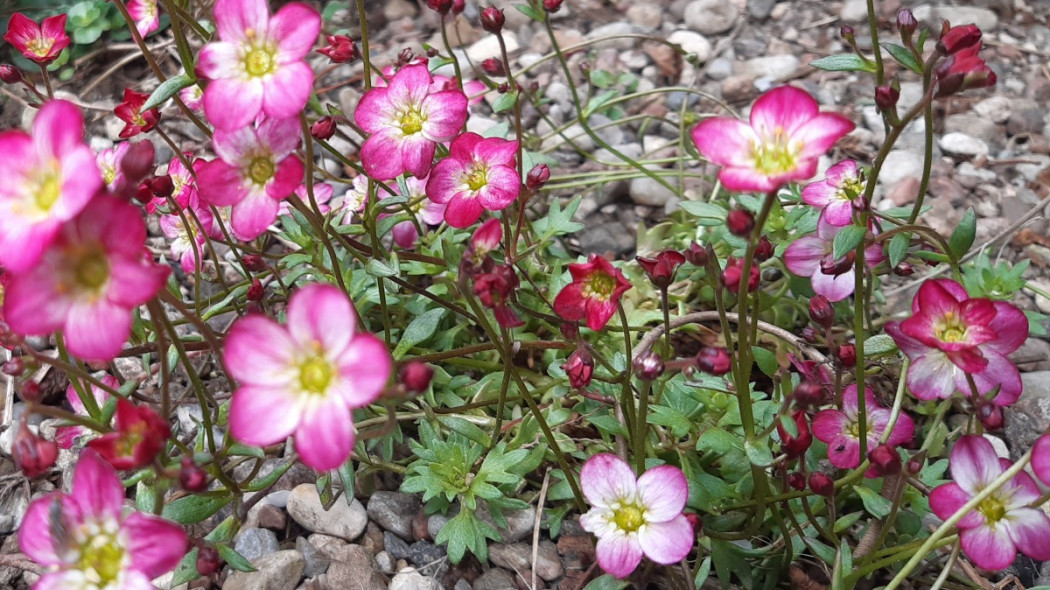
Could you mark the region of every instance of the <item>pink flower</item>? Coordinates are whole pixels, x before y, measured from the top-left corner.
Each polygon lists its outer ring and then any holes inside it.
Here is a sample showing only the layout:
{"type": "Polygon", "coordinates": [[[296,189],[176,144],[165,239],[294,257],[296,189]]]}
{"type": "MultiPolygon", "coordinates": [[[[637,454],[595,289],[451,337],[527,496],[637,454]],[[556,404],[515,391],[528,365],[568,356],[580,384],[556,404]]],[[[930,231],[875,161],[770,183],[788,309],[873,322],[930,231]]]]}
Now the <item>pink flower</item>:
{"type": "MultiPolygon", "coordinates": [[[[829,301],[836,302],[847,298],[853,293],[855,286],[854,260],[856,255],[851,251],[842,258],[837,260],[833,258],[833,247],[835,236],[843,229],[832,225],[823,215],[818,222],[817,232],[801,237],[789,244],[784,253],[784,263],[793,274],[810,278],[813,290],[818,294],[825,296],[829,301]]],[[[882,248],[876,244],[865,248],[866,263],[869,268],[873,268],[883,259],[882,248]]]]}
{"type": "Polygon", "coordinates": [[[160,21],[157,0],[130,0],[127,4],[127,8],[134,21],[137,32],[143,37],[159,28],[160,21]]]}
{"type": "Polygon", "coordinates": [[[204,92],[202,88],[199,84],[194,84],[179,91],[179,97],[188,108],[194,111],[200,112],[203,108],[203,96],[204,92]]]}
{"type": "Polygon", "coordinates": [[[1007,357],[1022,345],[1029,333],[1029,323],[1024,314],[1011,303],[969,297],[964,287],[949,279],[936,279],[924,282],[913,300],[911,317],[901,322],[890,322],[884,328],[911,361],[907,376],[907,386],[918,399],[927,400],[948,398],[958,390],[970,396],[971,390],[967,375],[975,382],[978,394],[984,395],[1000,387],[993,403],[1003,406],[1013,404],[1021,394],[1022,386],[1018,369],[1007,357]]]}
{"type": "Polygon", "coordinates": [[[144,132],[152,130],[157,124],[160,118],[159,108],[155,107],[142,112],[141,108],[149,98],[149,94],[139,93],[129,88],[125,88],[123,101],[113,110],[117,117],[126,123],[119,135],[120,138],[129,138],[144,132]]]}
{"type": "Polygon", "coordinates": [[[349,458],[354,442],[353,410],[367,405],[379,397],[391,373],[392,360],[383,343],[372,335],[357,332],[354,309],[347,295],[331,285],[311,284],[292,295],[287,311],[288,324],[284,327],[261,315],[250,315],[237,320],[226,339],[225,363],[229,374],[241,383],[233,394],[229,419],[231,435],[242,443],[259,446],[275,444],[294,434],[296,448],[305,464],[317,470],[326,470],[340,466],[349,458]]]}
{"type": "Polygon", "coordinates": [[[1031,466],[1033,471],[1039,480],[1045,485],[1050,486],[1050,434],[1043,434],[1035,443],[1032,450],[1031,466]]]}
{"type": "Polygon", "coordinates": [[[167,421],[146,405],[138,406],[123,398],[118,398],[114,430],[88,442],[88,446],[118,470],[138,469],[149,465],[164,447],[166,442],[171,435],[170,427],[167,421]]]}
{"type": "Polygon", "coordinates": [[[70,44],[71,40],[65,31],[67,15],[61,14],[46,18],[39,24],[19,12],[15,12],[11,17],[8,24],[8,30],[2,38],[7,41],[26,58],[40,64],[47,64],[55,60],[63,50],[70,44]]]}
{"type": "Polygon", "coordinates": [[[34,585],[35,590],[117,588],[124,590],[147,590],[153,588],[151,580],[173,570],[185,553],[187,538],[182,528],[163,518],[125,509],[125,489],[113,468],[91,451],[85,451],[75,468],[71,493],[53,492],[35,500],[29,507],[19,532],[19,544],[24,553],[48,571],[34,585]]]}
{"type": "MultiPolygon", "coordinates": [[[[858,389],[856,384],[851,384],[843,391],[842,410],[828,409],[820,411],[812,421],[813,434],[828,445],[828,458],[834,466],[844,469],[852,469],[861,464],[859,429],[859,410],[858,389]]],[[[867,449],[872,449],[878,445],[889,423],[891,411],[879,405],[870,389],[865,387],[866,424],[867,428],[867,449]]],[[[897,446],[911,439],[914,434],[915,424],[909,416],[903,412],[898,415],[894,428],[886,442],[889,446],[897,446]]],[[[865,477],[876,477],[877,473],[874,468],[868,468],[865,477]]]]}
{"type": "Polygon", "coordinates": [[[771,192],[789,181],[809,179],[815,174],[819,157],[825,154],[837,140],[854,129],[854,124],[845,117],[834,113],[821,113],[817,102],[803,90],[788,86],[780,86],[760,96],[752,107],[749,124],[731,117],[716,117],[702,121],[692,130],[692,139],[702,155],[722,167],[718,177],[727,190],[771,192]]]}
{"type": "Polygon", "coordinates": [[[368,176],[361,174],[351,180],[351,188],[344,193],[340,206],[343,217],[342,223],[345,225],[351,224],[355,215],[363,212],[369,200],[368,181],[368,176]]]}
{"type": "Polygon", "coordinates": [[[4,315],[12,330],[23,335],[45,335],[62,329],[70,352],[83,360],[108,361],[117,355],[130,334],[133,309],[151,299],[165,283],[169,270],[145,258],[146,226],[136,207],[112,197],[100,195],[76,218],[62,226],[56,240],[33,269],[13,275],[3,301],[4,315]]]}
{"type": "Polygon", "coordinates": [[[615,313],[620,298],[631,286],[621,271],[604,258],[591,253],[587,263],[570,264],[569,268],[573,281],[559,292],[554,301],[553,305],[555,312],[565,320],[576,321],[586,319],[587,326],[592,330],[601,330],[615,313]]]}
{"type": "Polygon", "coordinates": [[[355,121],[365,131],[371,134],[362,147],[361,154],[362,165],[369,176],[380,181],[390,180],[407,171],[420,178],[426,177],[430,171],[437,143],[451,140],[460,130],[467,118],[467,100],[462,91],[454,90],[435,92],[431,90],[432,77],[425,65],[408,65],[396,73],[387,87],[373,87],[360,100],[354,114],[355,121]]]}
{"type": "Polygon", "coordinates": [[[216,226],[213,216],[208,209],[198,206],[185,207],[183,212],[189,224],[189,228],[184,224],[182,216],[178,212],[161,216],[160,221],[160,227],[165,236],[171,241],[170,249],[173,259],[178,260],[183,271],[191,275],[198,269],[206,254],[205,244],[213,233],[216,226]]]}
{"type": "Polygon", "coordinates": [[[103,150],[96,155],[96,165],[101,173],[103,182],[109,190],[115,190],[123,180],[123,171],[120,164],[130,148],[130,142],[122,142],[111,148],[103,150]]]}
{"type": "Polygon", "coordinates": [[[279,210],[279,202],[294,192],[303,179],[303,164],[292,154],[299,144],[301,133],[298,121],[293,118],[263,120],[257,128],[245,127],[233,132],[216,131],[213,138],[214,149],[220,158],[204,164],[198,172],[198,189],[203,199],[216,206],[232,206],[232,226],[234,235],[242,240],[251,240],[261,235],[276,218],[279,210]]]}
{"type": "Polygon", "coordinates": [[[681,470],[674,466],[662,465],[648,470],[638,479],[628,465],[615,455],[604,453],[589,457],[582,469],[580,479],[582,491],[592,508],[579,518],[582,528],[598,537],[596,551],[599,564],[604,571],[618,578],[625,578],[636,569],[644,555],[659,564],[672,565],[687,557],[695,541],[693,528],[682,512],[689,496],[687,481],[681,470]]]}
{"type": "Polygon", "coordinates": [[[517,172],[515,158],[518,145],[516,141],[510,141],[498,138],[484,138],[476,133],[468,132],[460,135],[452,142],[448,157],[441,160],[434,168],[426,184],[426,195],[436,203],[447,205],[444,215],[446,221],[453,227],[464,228],[476,223],[485,210],[496,211],[504,209],[516,199],[521,190],[521,179],[517,172]]]}
{"type": "MultiPolygon", "coordinates": [[[[1037,507],[1028,507],[1038,501],[1041,495],[1037,486],[1030,476],[1022,471],[990,495],[956,524],[963,551],[977,567],[990,570],[1002,570],[1014,561],[1018,550],[1038,561],[1050,561],[1050,519],[1037,507]]],[[[1012,465],[1008,460],[998,458],[991,443],[981,436],[967,435],[957,441],[951,452],[950,465],[954,482],[940,485],[931,492],[929,502],[932,511],[941,519],[948,519],[1012,465]]]]}
{"type": "MultiPolygon", "coordinates": [[[[410,177],[405,180],[407,195],[402,195],[408,199],[407,207],[415,218],[416,222],[408,220],[397,223],[392,230],[393,240],[399,246],[405,249],[414,249],[420,235],[416,225],[417,221],[425,229],[431,225],[438,225],[442,222],[446,208],[446,205],[429,200],[425,195],[426,180],[415,177],[410,177]]],[[[380,188],[380,195],[386,198],[392,197],[380,188]]],[[[391,214],[403,211],[403,207],[391,209],[391,214]]]]}
{"type": "Polygon", "coordinates": [[[40,108],[33,125],[32,135],[16,130],[0,133],[0,193],[0,264],[13,272],[27,270],[36,265],[63,223],[75,217],[103,185],[93,152],[83,141],[83,120],[79,110],[67,101],[50,101],[40,108]]]}
{"type": "MultiPolygon", "coordinates": [[[[314,198],[316,201],[321,214],[328,214],[331,210],[329,203],[332,197],[335,188],[332,185],[325,183],[314,183],[313,188],[314,198]]],[[[293,193],[307,206],[311,205],[306,185],[302,184],[293,193]]],[[[293,208],[287,200],[281,200],[279,207],[279,215],[283,216],[287,215],[291,215],[293,208]]]]}
{"type": "MultiPolygon", "coordinates": [[[[75,425],[56,428],[55,440],[62,449],[71,449],[77,438],[91,431],[82,426],[75,425]]],[[[70,385],[67,389],[66,397],[75,414],[86,416],[88,413],[74,386],[70,385]]],[[[99,407],[103,407],[111,395],[103,389],[95,385],[90,385],[90,392],[99,407]]],[[[107,374],[100,379],[102,383],[114,389],[118,389],[120,385],[115,377],[107,374]]]]}
{"type": "Polygon", "coordinates": [[[862,203],[866,180],[856,161],[846,160],[836,164],[828,169],[824,180],[811,183],[802,190],[802,201],[815,207],[824,209],[820,217],[832,226],[850,226],[854,210],[862,210],[867,207],[862,203]]]}
{"type": "Polygon", "coordinates": [[[205,114],[218,130],[234,132],[248,126],[261,113],[276,119],[295,117],[306,106],[314,81],[314,74],[304,59],[311,49],[320,31],[321,19],[315,10],[300,2],[287,3],[271,18],[266,0],[217,0],[214,11],[219,41],[207,44],[200,52],[198,69],[201,73],[211,80],[204,92],[203,102],[205,114]]]}

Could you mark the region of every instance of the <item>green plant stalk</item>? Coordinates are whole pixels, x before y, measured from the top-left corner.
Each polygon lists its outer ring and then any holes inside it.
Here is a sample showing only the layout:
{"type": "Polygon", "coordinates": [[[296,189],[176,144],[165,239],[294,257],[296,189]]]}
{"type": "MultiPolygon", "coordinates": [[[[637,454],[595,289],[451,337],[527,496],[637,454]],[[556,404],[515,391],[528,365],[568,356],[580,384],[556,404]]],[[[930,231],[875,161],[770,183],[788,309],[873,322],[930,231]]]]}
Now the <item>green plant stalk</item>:
{"type": "Polygon", "coordinates": [[[186,75],[193,81],[197,80],[194,64],[193,54],[182,28],[182,16],[176,11],[172,0],[161,0],[169,15],[173,35],[175,39],[178,52],[186,75]]]}
{"type": "Polygon", "coordinates": [[[371,74],[372,68],[370,58],[370,51],[369,30],[366,7],[364,5],[364,0],[356,0],[361,34],[361,55],[364,66],[364,85],[366,91],[370,90],[372,86],[371,74]]]}
{"type": "Polygon", "coordinates": [[[460,65],[457,57],[450,44],[447,31],[447,13],[442,13],[441,16],[440,27],[442,42],[452,62],[455,73],[455,77],[461,88],[463,87],[463,78],[460,65]]]}
{"type": "MultiPolygon", "coordinates": [[[[96,401],[93,395],[78,377],[89,376],[87,372],[82,369],[79,364],[69,353],[65,345],[63,333],[57,331],[55,335],[56,345],[60,359],[69,366],[77,370],[72,372],[67,372],[71,382],[77,394],[89,415],[96,420],[101,419],[101,410],[96,401]]],[[[34,354],[33,354],[34,358],[41,358],[34,354]]]]}
{"type": "Polygon", "coordinates": [[[875,10],[874,0],[867,0],[867,12],[870,35],[871,36],[876,73],[877,84],[881,86],[884,82],[884,69],[880,46],[879,44],[877,16],[875,10]]]}
{"type": "MultiPolygon", "coordinates": [[[[924,122],[924,164],[918,194],[908,221],[909,225],[915,223],[921,210],[929,184],[931,176],[933,155],[933,123],[932,100],[926,103],[923,110],[924,122]]],[[[924,96],[932,94],[932,75],[934,70],[933,65],[938,57],[936,51],[924,64],[923,81],[924,96]]]]}
{"type": "Polygon", "coordinates": [[[40,70],[47,94],[48,99],[54,99],[54,94],[49,74],[47,70],[47,66],[44,64],[38,64],[40,70]]]}
{"type": "Polygon", "coordinates": [[[632,431],[637,423],[634,414],[635,407],[631,379],[633,371],[633,356],[631,344],[630,331],[626,314],[621,304],[617,304],[618,312],[625,344],[625,366],[620,403],[626,415],[628,433],[633,445],[636,433],[632,431]]]}
{"type": "MultiPolygon", "coordinates": [[[[865,314],[864,279],[867,268],[865,255],[866,239],[862,239],[856,247],[854,265],[854,307],[853,328],[856,353],[855,358],[855,374],[858,403],[858,421],[860,453],[861,458],[866,457],[868,452],[867,443],[868,428],[865,389],[865,358],[864,349],[865,331],[864,320],[865,314]]],[[[862,213],[860,221],[863,227],[867,228],[868,218],[867,213],[862,213]]]]}
{"type": "Polygon", "coordinates": [[[636,464],[636,471],[640,476],[645,470],[646,447],[648,428],[647,417],[649,396],[651,392],[652,385],[652,381],[644,380],[639,393],[637,416],[637,422],[633,439],[636,464]]]}

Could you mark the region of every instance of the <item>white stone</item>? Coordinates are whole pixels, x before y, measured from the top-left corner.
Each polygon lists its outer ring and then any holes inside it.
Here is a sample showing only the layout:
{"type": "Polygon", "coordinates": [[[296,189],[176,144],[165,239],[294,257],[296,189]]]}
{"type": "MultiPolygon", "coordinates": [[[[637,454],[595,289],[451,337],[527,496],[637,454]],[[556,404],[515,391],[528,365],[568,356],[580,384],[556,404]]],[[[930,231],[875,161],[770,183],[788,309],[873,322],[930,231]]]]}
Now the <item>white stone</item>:
{"type": "Polygon", "coordinates": [[[298,551],[290,550],[285,550],[266,555],[252,562],[257,571],[251,572],[235,572],[227,578],[223,586],[223,590],[294,590],[297,586],[305,567],[305,559],[298,551]]]}
{"type": "Polygon", "coordinates": [[[364,531],[368,518],[364,506],[355,499],[348,505],[343,497],[336,500],[329,511],[325,511],[322,505],[315,484],[301,484],[292,490],[287,500],[287,510],[290,516],[303,527],[312,532],[322,533],[351,541],[357,538],[364,531]]]}
{"type": "Polygon", "coordinates": [[[712,49],[711,43],[702,35],[692,31],[681,30],[671,33],[666,40],[670,43],[678,45],[687,53],[695,53],[699,62],[706,62],[710,56],[712,49]]]}
{"type": "Polygon", "coordinates": [[[919,154],[906,150],[893,150],[887,156],[880,171],[878,182],[888,186],[892,186],[904,178],[909,177],[920,178],[922,169],[922,158],[919,154]]]}
{"type": "Polygon", "coordinates": [[[702,34],[709,35],[724,33],[732,28],[739,14],[739,9],[735,3],[727,0],[694,0],[686,6],[683,17],[686,26],[702,34]]]}
{"type": "Polygon", "coordinates": [[[948,20],[954,25],[974,24],[987,33],[992,31],[998,25],[998,18],[995,13],[989,9],[969,6],[921,5],[914,7],[913,12],[916,19],[929,25],[939,27],[941,20],[948,20]]]}
{"type": "Polygon", "coordinates": [[[986,156],[989,152],[989,147],[984,141],[966,134],[957,132],[952,132],[944,135],[938,140],[938,144],[943,151],[950,154],[975,157],[978,156],[986,156]]]}
{"type": "MultiPolygon", "coordinates": [[[[475,63],[479,63],[488,58],[497,58],[501,56],[501,51],[498,38],[494,35],[485,35],[481,39],[474,43],[465,51],[468,58],[475,63]]],[[[512,53],[521,47],[516,35],[510,31],[505,31],[502,33],[508,54],[512,53]]]]}
{"type": "Polygon", "coordinates": [[[749,74],[758,78],[770,78],[775,79],[784,78],[793,74],[797,71],[800,63],[799,58],[793,55],[775,55],[771,56],[760,57],[747,60],[744,64],[745,73],[749,74]]]}
{"type": "Polygon", "coordinates": [[[413,568],[405,568],[395,575],[390,584],[389,590],[441,590],[442,586],[438,581],[430,577],[425,577],[413,568]]]}
{"type": "Polygon", "coordinates": [[[847,0],[844,4],[840,13],[840,19],[846,23],[853,23],[865,20],[867,19],[867,4],[866,0],[847,0]]]}

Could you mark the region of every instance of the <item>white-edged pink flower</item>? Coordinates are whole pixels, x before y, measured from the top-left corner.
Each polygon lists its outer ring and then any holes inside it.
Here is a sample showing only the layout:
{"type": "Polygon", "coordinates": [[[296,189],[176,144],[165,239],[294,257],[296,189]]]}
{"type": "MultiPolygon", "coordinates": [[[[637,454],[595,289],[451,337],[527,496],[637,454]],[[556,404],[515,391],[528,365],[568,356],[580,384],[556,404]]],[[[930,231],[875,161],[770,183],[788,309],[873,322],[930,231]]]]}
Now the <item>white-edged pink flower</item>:
{"type": "Polygon", "coordinates": [[[216,227],[213,215],[208,209],[200,206],[188,206],[181,211],[189,225],[184,224],[182,216],[178,212],[162,215],[160,219],[160,227],[165,236],[171,241],[170,249],[173,259],[178,260],[183,271],[188,274],[194,273],[206,256],[206,243],[210,237],[218,237],[213,234],[216,227]]]}
{"type": "Polygon", "coordinates": [[[345,226],[353,223],[355,215],[359,214],[364,211],[369,199],[368,184],[368,178],[366,174],[361,174],[353,178],[350,188],[343,194],[339,208],[342,215],[342,222],[345,226]]]}
{"type": "Polygon", "coordinates": [[[54,239],[61,225],[77,215],[104,184],[96,162],[95,155],[83,140],[84,125],[81,113],[73,104],[66,101],[52,100],[41,107],[34,120],[32,135],[16,129],[0,133],[0,214],[0,265],[15,272],[29,269],[38,263],[44,251],[54,239]]]}
{"type": "MultiPolygon", "coordinates": [[[[334,187],[326,183],[314,183],[313,188],[314,199],[317,201],[319,212],[324,215],[331,211],[331,206],[328,204],[332,197],[334,192],[334,187]]],[[[305,184],[298,186],[294,193],[302,202],[308,206],[310,205],[309,193],[305,184]]],[[[279,216],[291,215],[293,208],[287,200],[281,200],[279,208],[279,216]]]]}
{"type": "Polygon", "coordinates": [[[461,90],[431,91],[432,77],[426,66],[421,64],[404,66],[391,79],[388,86],[371,88],[360,100],[354,114],[355,121],[365,131],[371,134],[361,148],[361,161],[366,173],[375,180],[385,181],[393,179],[407,171],[420,178],[426,177],[431,169],[437,143],[449,141],[459,132],[467,118],[467,98],[461,90]]]}
{"type": "Polygon", "coordinates": [[[1032,450],[1031,467],[1037,478],[1045,485],[1050,486],[1050,434],[1043,434],[1034,444],[1032,450]]]}
{"type": "Polygon", "coordinates": [[[195,84],[183,89],[179,93],[179,97],[188,108],[194,111],[201,112],[203,111],[203,98],[204,92],[200,84],[195,84]]]}
{"type": "Polygon", "coordinates": [[[320,31],[321,22],[320,15],[308,5],[298,2],[286,3],[272,18],[266,0],[216,0],[214,11],[219,41],[207,44],[200,52],[198,70],[211,80],[204,91],[203,102],[205,114],[218,130],[233,132],[247,126],[261,113],[276,119],[296,117],[309,100],[314,80],[314,73],[304,59],[312,48],[320,31]]]}
{"type": "Polygon", "coordinates": [[[125,508],[125,489],[114,468],[92,451],[87,450],[81,456],[74,470],[71,493],[52,492],[31,503],[19,531],[20,548],[27,556],[44,567],[47,572],[34,584],[34,590],[152,590],[151,580],[173,570],[186,552],[187,536],[181,527],[165,519],[125,508]]]}
{"type": "Polygon", "coordinates": [[[484,138],[476,133],[468,132],[455,137],[450,147],[449,155],[437,164],[427,180],[426,194],[433,201],[446,206],[444,218],[452,227],[465,228],[478,221],[485,210],[496,211],[504,209],[518,197],[521,189],[521,179],[516,168],[516,154],[519,143],[498,138],[484,138]]]}
{"type": "Polygon", "coordinates": [[[96,164],[102,176],[103,182],[109,190],[114,190],[123,179],[124,175],[121,167],[121,163],[130,146],[130,142],[122,142],[113,147],[105,149],[100,152],[96,155],[96,164]]]}
{"type": "MultiPolygon", "coordinates": [[[[428,199],[425,192],[426,180],[414,177],[410,177],[405,179],[405,185],[408,190],[405,196],[408,200],[407,206],[423,229],[430,225],[438,225],[442,222],[446,206],[428,199]]],[[[399,246],[406,249],[414,248],[420,235],[414,222],[409,220],[397,223],[392,230],[393,240],[399,246]]],[[[393,210],[391,214],[403,212],[404,208],[399,206],[393,210]]],[[[385,194],[385,190],[379,194],[385,194]]],[[[386,199],[395,195],[389,195],[386,199]]]]}
{"type": "Polygon", "coordinates": [[[604,571],[619,578],[624,578],[636,569],[644,555],[655,562],[665,565],[675,564],[685,558],[691,550],[695,540],[694,530],[683,512],[689,493],[686,479],[681,470],[666,464],[648,470],[637,479],[628,464],[615,455],[604,453],[593,456],[586,461],[581,471],[580,484],[585,497],[592,508],[579,519],[582,527],[598,537],[596,552],[599,564],[604,571]]]}
{"type": "MultiPolygon", "coordinates": [[[[1022,471],[994,492],[956,524],[963,551],[975,565],[987,570],[1002,570],[1014,561],[1018,550],[1038,561],[1050,561],[1050,518],[1035,504],[1041,495],[1037,485],[1028,474],[1022,471]]],[[[941,485],[932,491],[929,498],[930,509],[941,519],[948,519],[1011,466],[1010,462],[997,456],[991,443],[982,436],[969,435],[961,437],[955,444],[950,455],[950,469],[954,482],[941,485]]]]}
{"type": "Polygon", "coordinates": [[[36,266],[11,277],[3,302],[3,314],[11,329],[22,335],[43,335],[62,330],[70,352],[81,359],[93,361],[109,361],[118,354],[131,332],[133,309],[149,300],[163,287],[170,270],[147,259],[145,247],[146,227],[138,209],[128,203],[106,195],[100,195],[76,218],[62,225],[57,236],[36,266]]]}
{"type": "Polygon", "coordinates": [[[282,326],[260,314],[242,317],[232,327],[226,341],[225,364],[231,376],[239,382],[231,403],[229,421],[231,434],[242,443],[259,446],[275,444],[294,434],[296,449],[305,464],[317,470],[333,469],[341,465],[349,458],[355,439],[352,411],[369,404],[379,397],[389,378],[393,361],[383,343],[373,335],[356,331],[356,313],[347,295],[332,285],[310,284],[293,294],[287,309],[287,326],[282,326]]]}
{"type": "Polygon", "coordinates": [[[299,144],[302,132],[296,118],[282,119],[264,119],[256,129],[249,126],[233,132],[216,131],[213,137],[213,146],[219,158],[206,163],[199,169],[197,189],[204,200],[219,207],[232,206],[231,222],[234,235],[241,240],[251,240],[261,235],[276,218],[279,210],[279,202],[294,192],[303,180],[303,164],[292,154],[299,144]]]}
{"type": "MultiPolygon", "coordinates": [[[[803,236],[790,243],[784,252],[783,258],[788,269],[796,275],[810,278],[813,290],[833,302],[844,300],[853,293],[855,286],[855,254],[852,250],[840,259],[834,259],[833,248],[835,236],[843,229],[832,224],[822,216],[818,222],[817,232],[803,236]]],[[[882,248],[873,244],[865,249],[865,263],[870,268],[874,268],[884,258],[882,248]]]]}
{"type": "MultiPolygon", "coordinates": [[[[812,421],[812,431],[815,437],[828,445],[828,459],[834,466],[844,469],[853,469],[861,464],[858,387],[851,383],[844,389],[841,410],[833,409],[826,409],[819,412],[812,421]]],[[[891,411],[878,404],[871,389],[865,387],[866,430],[867,449],[871,450],[878,445],[889,424],[891,411]]],[[[915,423],[906,413],[901,412],[886,442],[890,446],[895,447],[911,439],[914,435],[915,423]]],[[[870,467],[865,474],[866,478],[878,476],[875,467],[870,467]]]]}
{"type": "MultiPolygon", "coordinates": [[[[57,427],[55,433],[55,441],[62,449],[71,449],[77,438],[91,431],[84,427],[79,425],[57,427]]],[[[78,415],[86,416],[88,413],[74,386],[70,385],[67,389],[66,394],[67,399],[74,412],[78,415]]],[[[107,391],[91,383],[89,390],[99,408],[104,406],[110,396],[107,391]]],[[[118,389],[120,385],[116,378],[107,374],[99,380],[109,388],[118,389]]]]}
{"type": "Polygon", "coordinates": [[[129,0],[127,7],[129,13],[134,21],[138,33],[143,37],[158,29],[160,24],[159,11],[157,0],[129,0]]]}
{"type": "Polygon", "coordinates": [[[834,226],[840,227],[852,224],[854,211],[866,208],[863,202],[866,181],[861,170],[854,160],[845,160],[830,167],[826,172],[825,179],[808,184],[801,192],[802,201],[812,206],[822,209],[821,218],[834,226]]]}
{"type": "Polygon", "coordinates": [[[765,93],[756,100],[751,110],[749,124],[732,117],[713,117],[700,122],[692,131],[691,136],[699,152],[714,163],[724,166],[719,173],[720,182],[730,191],[772,191],[790,181],[810,179],[816,172],[819,157],[829,151],[836,141],[854,129],[855,124],[841,114],[820,112],[818,103],[806,91],[789,86],[781,86],[765,93]]]}

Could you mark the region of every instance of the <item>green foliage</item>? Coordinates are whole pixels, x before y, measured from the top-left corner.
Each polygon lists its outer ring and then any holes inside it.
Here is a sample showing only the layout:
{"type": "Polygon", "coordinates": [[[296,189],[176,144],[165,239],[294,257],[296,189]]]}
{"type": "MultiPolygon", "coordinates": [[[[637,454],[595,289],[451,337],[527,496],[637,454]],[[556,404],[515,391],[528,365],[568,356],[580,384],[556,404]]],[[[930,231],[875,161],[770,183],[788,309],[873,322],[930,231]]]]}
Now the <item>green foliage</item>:
{"type": "Polygon", "coordinates": [[[1015,294],[1025,286],[1025,281],[1022,277],[1029,267],[1030,261],[1025,259],[1015,265],[1001,259],[993,263],[990,259],[987,252],[982,252],[969,264],[963,267],[963,284],[971,296],[1007,301],[1012,300],[1015,294]]]}

